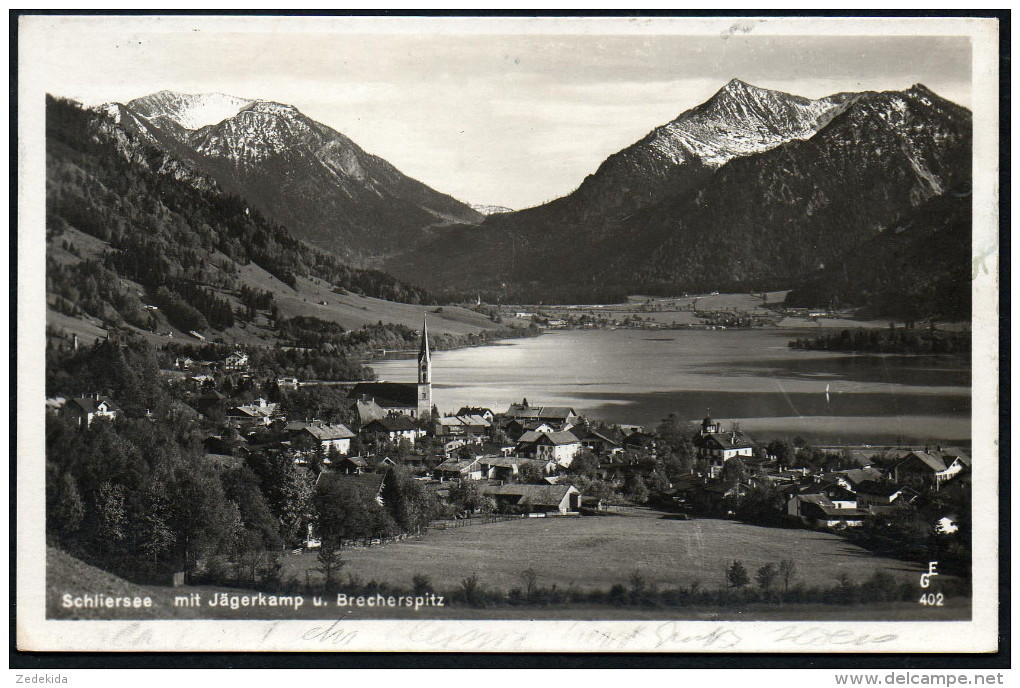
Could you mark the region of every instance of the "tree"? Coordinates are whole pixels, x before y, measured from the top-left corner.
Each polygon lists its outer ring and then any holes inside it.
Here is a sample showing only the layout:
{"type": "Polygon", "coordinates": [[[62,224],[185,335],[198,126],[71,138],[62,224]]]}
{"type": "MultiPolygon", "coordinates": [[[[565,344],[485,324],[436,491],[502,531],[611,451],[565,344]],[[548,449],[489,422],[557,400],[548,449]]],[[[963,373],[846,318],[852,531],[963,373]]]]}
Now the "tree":
{"type": "Polygon", "coordinates": [[[605,481],[598,479],[577,478],[571,481],[574,486],[585,496],[611,503],[619,497],[613,486],[605,481]]]}
{"type": "Polygon", "coordinates": [[[740,588],[746,586],[750,581],[747,570],[740,561],[734,561],[726,570],[726,576],[729,586],[735,588],[740,588]]]}
{"type": "MultiPolygon", "coordinates": [[[[258,569],[268,563],[268,557],[262,533],[250,528],[243,528],[239,533],[236,540],[234,552],[234,557],[239,571],[246,571],[248,575],[248,582],[252,585],[256,585],[258,569]]],[[[240,582],[240,576],[238,576],[238,582],[240,582]]]]}
{"type": "Polygon", "coordinates": [[[433,591],[433,587],[430,578],[424,574],[418,573],[413,576],[412,581],[413,591],[416,596],[420,596],[425,595],[433,591]]]}
{"type": "Polygon", "coordinates": [[[542,484],[544,481],[544,473],[538,465],[528,462],[518,465],[518,473],[516,477],[516,482],[524,484],[542,484]]]}
{"type": "Polygon", "coordinates": [[[279,523],[280,533],[288,543],[296,543],[304,538],[306,516],[309,510],[313,487],[314,476],[298,470],[291,452],[252,452],[246,460],[247,465],[258,476],[260,489],[266,504],[279,523]]]}
{"type": "Polygon", "coordinates": [[[333,535],[321,538],[321,544],[317,554],[317,561],[319,565],[315,570],[324,576],[324,585],[328,593],[335,589],[336,577],[346,564],[341,555],[340,540],[333,535]]]}
{"type": "Polygon", "coordinates": [[[127,521],[125,507],[125,490],[122,485],[106,482],[101,485],[95,498],[95,512],[98,523],[97,539],[101,542],[105,542],[107,548],[115,551],[126,537],[127,521]]]}
{"type": "Polygon", "coordinates": [[[646,483],[652,495],[661,497],[667,494],[671,486],[670,482],[664,472],[657,468],[648,475],[646,483]]]}
{"type": "Polygon", "coordinates": [[[643,478],[637,474],[630,482],[627,489],[627,496],[636,503],[643,504],[647,502],[650,494],[643,478]]]}
{"type": "Polygon", "coordinates": [[[412,441],[405,437],[401,437],[397,443],[395,454],[402,460],[406,460],[411,455],[413,448],[412,441]]]}
{"type": "Polygon", "coordinates": [[[453,504],[457,505],[462,511],[473,512],[483,510],[487,508],[489,504],[480,486],[471,481],[461,481],[459,484],[451,488],[449,492],[449,501],[453,504]]]}
{"type": "Polygon", "coordinates": [[[390,470],[384,491],[384,502],[399,529],[404,532],[421,533],[437,515],[438,505],[432,493],[425,489],[419,481],[415,480],[408,470],[400,466],[390,470]]]}
{"type": "Polygon", "coordinates": [[[55,468],[52,464],[47,464],[47,513],[46,524],[48,533],[58,541],[73,536],[80,529],[84,516],[85,507],[73,476],[68,473],[63,473],[57,478],[50,469],[55,468]]]}
{"type": "Polygon", "coordinates": [[[504,430],[494,425],[490,432],[490,439],[492,443],[502,447],[502,446],[506,446],[511,443],[509,437],[504,430]]]}
{"type": "Polygon", "coordinates": [[[775,439],[767,445],[767,453],[775,458],[779,466],[788,466],[793,458],[795,450],[793,445],[788,441],[781,439],[775,439]]]}
{"type": "MultiPolygon", "coordinates": [[[[221,478],[225,496],[237,505],[244,531],[251,531],[260,542],[262,549],[280,549],[283,543],[279,533],[279,521],[272,513],[263,497],[256,474],[245,465],[223,471],[221,478]]],[[[254,539],[246,534],[243,540],[246,545],[253,545],[254,539]]]]}
{"type": "Polygon", "coordinates": [[[778,577],[783,583],[784,591],[788,591],[792,582],[796,576],[796,564],[794,560],[790,559],[785,559],[779,562],[778,571],[778,577]]]}
{"type": "Polygon", "coordinates": [[[566,470],[569,475],[581,476],[591,478],[596,477],[599,466],[599,460],[589,449],[582,449],[576,453],[566,470]]]}
{"type": "Polygon", "coordinates": [[[765,525],[770,523],[774,523],[777,518],[781,516],[781,512],[777,507],[777,503],[781,501],[779,494],[775,487],[766,481],[762,481],[752,487],[739,500],[735,510],[738,517],[746,522],[765,525]]]}
{"type": "Polygon", "coordinates": [[[520,575],[525,588],[525,595],[527,599],[531,598],[535,588],[538,578],[538,573],[531,567],[526,568],[520,575]]]}
{"type": "Polygon", "coordinates": [[[339,547],[343,540],[353,540],[384,536],[396,530],[393,520],[383,507],[363,492],[352,485],[335,479],[326,479],[318,484],[312,497],[312,509],[315,520],[315,528],[323,542],[332,541],[339,547]]]}
{"type": "Polygon", "coordinates": [[[775,582],[780,572],[774,564],[768,563],[759,568],[755,575],[756,582],[759,588],[764,591],[768,591],[775,582]]]}
{"type": "Polygon", "coordinates": [[[736,456],[725,461],[723,465],[722,476],[722,480],[728,484],[734,484],[747,481],[748,473],[746,466],[742,460],[736,456]]]}

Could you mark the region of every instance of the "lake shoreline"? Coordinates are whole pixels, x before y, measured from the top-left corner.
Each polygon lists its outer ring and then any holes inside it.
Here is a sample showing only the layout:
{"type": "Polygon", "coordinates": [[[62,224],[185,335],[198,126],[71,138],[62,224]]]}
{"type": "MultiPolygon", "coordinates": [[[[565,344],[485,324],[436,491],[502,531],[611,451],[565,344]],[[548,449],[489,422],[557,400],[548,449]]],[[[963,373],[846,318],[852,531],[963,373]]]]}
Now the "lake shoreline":
{"type": "MultiPolygon", "coordinates": [[[[734,330],[676,330],[663,337],[650,336],[646,330],[550,330],[532,338],[496,340],[486,345],[438,351],[433,354],[433,399],[442,412],[452,413],[463,406],[481,406],[498,411],[523,398],[547,405],[568,405],[595,420],[653,426],[672,412],[691,421],[710,414],[767,436],[813,436],[828,443],[915,444],[937,441],[953,443],[970,442],[970,366],[965,356],[857,353],[791,350],[787,340],[805,334],[801,329],[770,328],[734,330]]],[[[394,381],[414,379],[414,359],[410,353],[368,360],[379,378],[394,381]]]]}

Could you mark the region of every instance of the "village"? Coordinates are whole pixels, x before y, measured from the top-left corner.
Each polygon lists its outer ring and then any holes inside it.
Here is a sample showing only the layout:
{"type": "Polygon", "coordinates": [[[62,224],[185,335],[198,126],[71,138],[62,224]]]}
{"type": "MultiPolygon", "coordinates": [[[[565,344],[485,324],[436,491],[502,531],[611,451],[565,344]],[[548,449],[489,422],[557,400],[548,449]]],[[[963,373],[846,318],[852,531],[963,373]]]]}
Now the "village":
{"type": "MultiPolygon", "coordinates": [[[[444,416],[432,404],[432,367],[427,328],[423,326],[415,383],[363,381],[344,383],[303,382],[290,375],[260,381],[241,350],[215,362],[178,357],[164,374],[203,428],[206,462],[222,470],[243,465],[257,454],[287,461],[315,489],[327,482],[357,491],[366,500],[382,506],[394,470],[413,477],[441,506],[430,525],[496,514],[517,517],[603,515],[642,504],[656,505],[682,520],[702,517],[741,518],[764,524],[847,531],[911,506],[919,530],[952,536],[969,507],[970,457],[958,448],[940,446],[895,448],[855,447],[812,447],[777,439],[763,445],[739,430],[739,425],[706,417],[697,425],[669,416],[658,428],[590,422],[577,409],[521,399],[504,409],[464,407],[444,416]],[[285,400],[299,390],[324,390],[334,404],[322,406],[323,415],[313,417],[285,400]],[[250,394],[269,385],[276,400],[250,394]],[[225,390],[247,389],[245,404],[225,390]]],[[[50,410],[85,426],[117,419],[121,412],[116,399],[97,394],[90,397],[47,400],[50,410]]],[[[286,543],[300,551],[322,546],[313,517],[301,528],[302,539],[286,543]]]]}

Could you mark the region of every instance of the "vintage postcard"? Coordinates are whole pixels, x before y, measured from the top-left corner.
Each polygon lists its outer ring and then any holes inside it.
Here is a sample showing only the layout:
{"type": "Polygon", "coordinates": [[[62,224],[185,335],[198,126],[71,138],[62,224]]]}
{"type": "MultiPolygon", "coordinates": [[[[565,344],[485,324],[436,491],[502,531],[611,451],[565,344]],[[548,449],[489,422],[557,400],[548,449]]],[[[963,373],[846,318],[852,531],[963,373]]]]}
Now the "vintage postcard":
{"type": "Polygon", "coordinates": [[[17,644],[22,650],[101,651],[995,652],[999,598],[998,207],[998,20],[976,18],[547,18],[24,15],[18,17],[17,644]]]}

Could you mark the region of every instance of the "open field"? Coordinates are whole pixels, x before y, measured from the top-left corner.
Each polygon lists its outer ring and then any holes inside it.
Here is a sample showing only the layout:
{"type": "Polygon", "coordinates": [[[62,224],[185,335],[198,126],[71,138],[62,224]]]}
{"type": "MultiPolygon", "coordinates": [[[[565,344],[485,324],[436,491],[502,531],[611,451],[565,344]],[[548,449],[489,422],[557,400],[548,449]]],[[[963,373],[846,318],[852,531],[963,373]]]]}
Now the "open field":
{"type": "MultiPolygon", "coordinates": [[[[877,571],[884,571],[903,581],[917,581],[921,569],[913,563],[878,557],[831,534],[809,530],[765,528],[722,519],[664,520],[660,512],[643,509],[621,516],[528,519],[429,532],[424,538],[345,552],[346,572],[367,581],[371,579],[409,588],[414,574],[426,574],[437,588],[455,588],[459,581],[475,572],[483,586],[505,590],[522,586],[521,572],[531,567],[538,575],[537,585],[586,590],[606,590],[616,583],[626,584],[632,571],[639,571],[646,581],[662,587],[687,586],[699,580],[702,588],[726,587],[725,566],[739,559],[751,574],[764,564],[790,558],[796,562],[798,582],[810,587],[832,587],[845,571],[855,583],[865,580],[877,571]]],[[[317,567],[314,553],[286,557],[284,577],[304,579],[305,569],[317,567]]]]}

